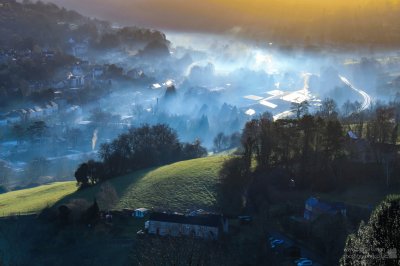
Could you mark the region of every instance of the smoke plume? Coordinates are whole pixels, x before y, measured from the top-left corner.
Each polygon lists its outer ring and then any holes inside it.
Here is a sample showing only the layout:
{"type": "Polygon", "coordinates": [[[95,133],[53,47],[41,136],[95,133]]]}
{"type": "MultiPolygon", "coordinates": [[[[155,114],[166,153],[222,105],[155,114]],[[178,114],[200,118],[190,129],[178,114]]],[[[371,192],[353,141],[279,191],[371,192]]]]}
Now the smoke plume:
{"type": "Polygon", "coordinates": [[[98,129],[95,129],[93,133],[92,142],[92,150],[93,150],[95,149],[98,137],[97,134],[98,136],[98,129]]]}

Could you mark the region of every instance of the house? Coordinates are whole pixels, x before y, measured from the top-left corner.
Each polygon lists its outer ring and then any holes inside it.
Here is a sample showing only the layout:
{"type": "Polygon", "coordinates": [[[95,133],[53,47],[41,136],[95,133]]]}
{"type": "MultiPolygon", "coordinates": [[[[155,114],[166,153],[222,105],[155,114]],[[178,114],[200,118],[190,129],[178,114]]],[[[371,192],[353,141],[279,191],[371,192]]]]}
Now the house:
{"type": "Polygon", "coordinates": [[[46,116],[48,116],[52,114],[51,109],[52,111],[52,107],[48,104],[44,104],[46,105],[43,105],[43,114],[46,116]]]}
{"type": "Polygon", "coordinates": [[[135,210],[132,214],[132,216],[139,218],[144,218],[149,212],[149,210],[145,208],[139,208],[135,210]]]}
{"type": "Polygon", "coordinates": [[[54,58],[56,53],[54,52],[56,51],[46,50],[42,52],[43,56],[48,59],[52,59],[54,58]]]}
{"type": "Polygon", "coordinates": [[[31,108],[30,108],[26,109],[26,110],[28,114],[27,116],[28,118],[29,119],[38,119],[40,117],[38,113],[33,109],[31,108]]]}
{"type": "Polygon", "coordinates": [[[347,135],[350,139],[354,140],[358,140],[358,136],[352,131],[350,131],[352,130],[348,131],[347,135]]]}
{"type": "Polygon", "coordinates": [[[192,216],[182,215],[184,214],[155,212],[150,214],[149,220],[146,223],[146,228],[149,234],[153,234],[161,236],[193,236],[198,238],[215,240],[221,235],[228,232],[228,221],[221,215],[215,214],[211,214],[192,216]]]}
{"type": "Polygon", "coordinates": [[[369,163],[374,162],[375,158],[370,144],[367,140],[360,138],[352,131],[348,131],[346,136],[346,140],[345,144],[347,149],[350,153],[350,159],[354,162],[365,163],[369,163]]]}
{"type": "Polygon", "coordinates": [[[79,106],[75,105],[73,106],[68,107],[65,109],[65,113],[67,114],[71,114],[78,115],[78,116],[82,115],[82,108],[79,106]]]}
{"type": "Polygon", "coordinates": [[[49,114],[53,114],[58,112],[59,108],[58,109],[58,104],[52,101],[50,101],[48,105],[46,105],[47,107],[47,111],[49,114]]]}
{"type": "Polygon", "coordinates": [[[346,208],[344,204],[343,203],[335,202],[332,203],[320,200],[319,199],[314,197],[311,197],[306,200],[305,205],[304,215],[304,219],[309,220],[313,220],[317,218],[322,214],[335,215],[340,213],[344,216],[346,216],[346,208]]]}
{"type": "Polygon", "coordinates": [[[29,109],[21,109],[15,112],[19,112],[18,113],[21,118],[21,120],[28,121],[26,120],[30,119],[30,114],[28,110],[29,109]]]}
{"type": "Polygon", "coordinates": [[[139,79],[144,77],[145,76],[143,71],[138,69],[133,69],[127,72],[127,76],[128,76],[133,79],[139,79]]]}
{"type": "Polygon", "coordinates": [[[86,43],[78,43],[80,44],[75,44],[73,48],[72,47],[73,51],[73,55],[76,57],[80,57],[85,56],[88,52],[88,44],[86,43]]]}
{"type": "Polygon", "coordinates": [[[85,82],[85,77],[83,76],[79,76],[69,75],[68,80],[69,86],[74,88],[76,87],[80,87],[84,86],[85,82]]]}
{"type": "Polygon", "coordinates": [[[94,80],[99,78],[104,74],[104,70],[103,67],[97,66],[96,68],[95,66],[92,70],[92,79],[94,80]]]}
{"type": "MultiPolygon", "coordinates": [[[[43,112],[43,116],[50,116],[57,113],[58,109],[58,105],[54,102],[52,101],[48,103],[43,106],[42,110],[43,112]]],[[[35,109],[37,112],[36,106],[35,109]]]]}
{"type": "Polygon", "coordinates": [[[37,118],[39,118],[45,115],[45,111],[41,108],[39,106],[35,106],[33,109],[36,113],[37,118]]]}
{"type": "Polygon", "coordinates": [[[56,89],[63,89],[67,87],[68,87],[69,81],[68,83],[68,79],[64,80],[56,82],[53,83],[52,87],[56,89]]]}
{"type": "Polygon", "coordinates": [[[71,70],[72,75],[77,76],[82,76],[84,74],[83,71],[83,70],[80,64],[77,64],[72,67],[72,72],[71,70]]]}

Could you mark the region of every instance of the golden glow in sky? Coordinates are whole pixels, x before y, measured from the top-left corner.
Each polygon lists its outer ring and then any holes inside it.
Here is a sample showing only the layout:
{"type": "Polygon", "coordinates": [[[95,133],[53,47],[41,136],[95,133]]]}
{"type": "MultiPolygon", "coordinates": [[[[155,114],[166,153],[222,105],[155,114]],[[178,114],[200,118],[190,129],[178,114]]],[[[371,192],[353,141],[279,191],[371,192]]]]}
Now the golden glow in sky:
{"type": "Polygon", "coordinates": [[[324,18],[348,16],[348,14],[363,14],[386,9],[399,4],[399,0],[116,0],[112,1],[104,0],[54,0],[55,3],[71,8],[83,11],[92,15],[97,15],[104,18],[123,21],[127,23],[136,21],[143,22],[160,26],[166,25],[167,27],[174,26],[178,28],[186,28],[185,24],[195,28],[201,28],[203,24],[215,23],[215,28],[221,28],[220,26],[227,26],[240,25],[244,23],[249,25],[271,20],[276,19],[303,22],[324,18]]]}
{"type": "Polygon", "coordinates": [[[400,11],[399,0],[112,0],[52,0],[57,4],[76,10],[86,15],[98,17],[125,25],[135,25],[173,31],[188,32],[202,32],[227,33],[244,36],[251,39],[278,40],[291,40],[306,39],[324,41],[328,36],[345,41],[348,35],[352,35],[353,40],[364,40],[366,36],[373,36],[377,39],[384,39],[381,34],[391,29],[391,25],[398,24],[400,11]]]}

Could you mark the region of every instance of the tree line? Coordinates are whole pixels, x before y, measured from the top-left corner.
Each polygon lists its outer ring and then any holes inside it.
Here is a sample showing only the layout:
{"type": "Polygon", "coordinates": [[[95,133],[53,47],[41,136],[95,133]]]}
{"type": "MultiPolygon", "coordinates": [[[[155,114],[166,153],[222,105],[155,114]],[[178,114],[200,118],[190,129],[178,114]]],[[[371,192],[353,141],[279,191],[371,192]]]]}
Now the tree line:
{"type": "Polygon", "coordinates": [[[397,150],[399,112],[396,104],[380,105],[373,109],[350,114],[345,117],[340,116],[334,101],[328,99],[323,102],[321,109],[314,115],[310,115],[304,106],[297,106],[296,118],[274,120],[270,114],[266,113],[246,123],[242,133],[241,144],[238,155],[225,162],[220,174],[221,204],[229,212],[237,212],[246,205],[261,205],[260,201],[267,200],[266,187],[271,184],[282,187],[327,192],[351,186],[361,182],[371,182],[376,184],[393,185],[399,183],[400,161],[397,150]],[[361,161],[358,157],[361,153],[367,159],[361,161]],[[354,135],[350,136],[348,131],[353,131],[354,135]]]}
{"type": "Polygon", "coordinates": [[[201,146],[201,142],[197,140],[192,143],[183,143],[179,141],[176,131],[164,124],[158,124],[153,126],[147,125],[132,128],[126,133],[120,135],[110,143],[105,143],[101,145],[99,152],[100,161],[91,160],[80,165],[74,174],[78,184],[81,188],[96,184],[105,180],[142,169],[163,165],[179,161],[202,157],[207,155],[207,150],[201,146]]]}

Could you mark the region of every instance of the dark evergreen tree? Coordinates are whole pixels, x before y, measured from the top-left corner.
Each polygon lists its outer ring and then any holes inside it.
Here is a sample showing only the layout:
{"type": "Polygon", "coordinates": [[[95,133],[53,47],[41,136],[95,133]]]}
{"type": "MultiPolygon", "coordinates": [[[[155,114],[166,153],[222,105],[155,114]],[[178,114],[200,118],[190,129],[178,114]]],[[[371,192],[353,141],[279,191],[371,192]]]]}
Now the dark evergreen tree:
{"type": "Polygon", "coordinates": [[[399,265],[400,261],[400,196],[396,196],[392,195],[387,197],[383,202],[379,204],[372,214],[367,224],[361,223],[357,233],[350,235],[347,240],[343,256],[339,264],[345,266],[350,265],[369,265],[373,266],[378,265],[399,265]]]}

